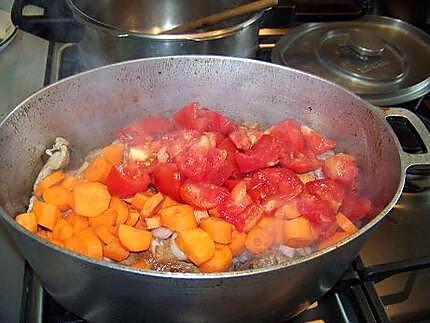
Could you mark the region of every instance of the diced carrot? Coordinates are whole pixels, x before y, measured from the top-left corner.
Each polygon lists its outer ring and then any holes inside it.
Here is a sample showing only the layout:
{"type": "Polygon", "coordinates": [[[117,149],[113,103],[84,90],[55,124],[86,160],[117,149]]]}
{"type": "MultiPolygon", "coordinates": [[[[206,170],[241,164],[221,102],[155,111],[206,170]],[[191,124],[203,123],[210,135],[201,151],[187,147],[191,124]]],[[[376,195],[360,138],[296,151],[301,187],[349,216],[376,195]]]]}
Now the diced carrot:
{"type": "Polygon", "coordinates": [[[143,230],[147,230],[148,229],[145,221],[145,218],[140,217],[136,224],[133,226],[137,229],[143,230]]]}
{"type": "Polygon", "coordinates": [[[149,217],[155,214],[155,212],[162,202],[164,198],[164,197],[160,192],[152,196],[145,202],[143,207],[141,210],[141,215],[144,217],[149,217]]]}
{"type": "Polygon", "coordinates": [[[43,194],[43,192],[45,189],[57,184],[61,182],[65,177],[65,176],[64,172],[60,171],[56,171],[46,177],[39,182],[36,187],[34,194],[39,197],[43,194]]]}
{"type": "Polygon", "coordinates": [[[139,260],[135,262],[131,265],[131,267],[139,269],[150,269],[152,268],[151,264],[144,260],[139,260]]]}
{"type": "Polygon", "coordinates": [[[118,235],[118,231],[119,225],[115,224],[117,225],[106,227],[111,233],[117,237],[118,235]]]}
{"type": "Polygon", "coordinates": [[[72,191],[76,185],[79,181],[79,180],[77,177],[69,175],[66,175],[66,176],[60,184],[63,187],[69,191],[72,191]]]}
{"type": "Polygon", "coordinates": [[[150,196],[147,195],[143,193],[137,193],[131,198],[130,202],[132,206],[138,210],[141,210],[143,207],[145,203],[149,198],[150,196]]]}
{"type": "Polygon", "coordinates": [[[281,219],[277,218],[274,218],[274,233],[275,243],[279,245],[284,243],[284,224],[286,220],[281,219]]]}
{"type": "Polygon", "coordinates": [[[89,226],[89,222],[87,217],[82,216],[78,215],[73,212],[69,214],[68,214],[66,218],[65,218],[72,226],[73,230],[75,234],[85,229],[89,226]]]}
{"type": "Polygon", "coordinates": [[[117,197],[113,196],[111,199],[109,207],[113,209],[117,212],[116,224],[124,224],[127,220],[129,216],[129,212],[127,204],[123,201],[117,197]]]}
{"type": "Polygon", "coordinates": [[[352,221],[347,218],[343,213],[339,212],[338,212],[336,216],[336,221],[339,227],[344,231],[351,234],[357,232],[355,231],[359,231],[352,221]]]}
{"type": "Polygon", "coordinates": [[[20,214],[15,217],[16,222],[26,229],[34,233],[37,231],[37,222],[36,215],[33,213],[35,212],[27,212],[29,213],[24,213],[20,214]]]}
{"type": "Polygon", "coordinates": [[[314,176],[310,174],[298,174],[299,179],[305,184],[309,182],[314,181],[316,179],[315,176],[314,176]]]}
{"type": "Polygon", "coordinates": [[[52,231],[56,223],[60,216],[60,212],[57,206],[43,202],[39,201],[34,201],[33,206],[33,211],[35,214],[37,221],[38,225],[42,226],[43,227],[52,231]]]}
{"type": "Polygon", "coordinates": [[[99,215],[108,208],[111,198],[110,194],[106,186],[100,183],[96,182],[84,182],[77,184],[73,192],[73,210],[78,214],[83,216],[92,217],[99,215]]]}
{"type": "Polygon", "coordinates": [[[214,256],[215,252],[215,244],[209,234],[200,228],[179,232],[177,236],[175,241],[177,245],[187,256],[192,262],[198,266],[209,260],[214,256]]]}
{"type": "Polygon", "coordinates": [[[207,273],[222,272],[227,271],[230,267],[232,263],[232,259],[233,255],[229,247],[225,245],[220,244],[216,244],[214,256],[209,260],[205,262],[199,266],[200,271],[207,273]]]}
{"type": "Polygon", "coordinates": [[[253,208],[249,215],[247,217],[245,221],[245,225],[244,226],[243,231],[248,232],[251,230],[264,215],[264,211],[260,206],[253,208]]]}
{"type": "Polygon", "coordinates": [[[70,208],[71,198],[72,197],[70,191],[69,191],[65,188],[59,185],[54,185],[44,190],[43,194],[42,195],[45,202],[51,204],[55,205],[61,210],[59,211],[64,211],[70,208]]]}
{"type": "Polygon", "coordinates": [[[99,156],[91,162],[85,170],[84,175],[85,179],[96,182],[105,183],[106,180],[112,168],[112,166],[104,157],[100,156],[99,156]]]}
{"type": "Polygon", "coordinates": [[[175,231],[179,232],[193,229],[197,227],[197,223],[194,216],[193,209],[191,206],[184,204],[179,204],[181,205],[176,205],[165,208],[160,210],[161,225],[175,231]]]}
{"type": "Polygon", "coordinates": [[[175,205],[180,204],[180,203],[167,196],[166,195],[161,205],[161,208],[165,208],[175,205]]]}
{"type": "Polygon", "coordinates": [[[208,233],[212,238],[215,242],[223,244],[229,244],[232,240],[232,225],[229,223],[219,218],[213,217],[209,217],[202,219],[200,223],[200,227],[208,233]]]}
{"type": "Polygon", "coordinates": [[[287,201],[285,204],[280,207],[275,211],[274,215],[276,218],[287,219],[292,219],[300,217],[301,215],[297,207],[297,200],[293,200],[287,201]]]}
{"type": "Polygon", "coordinates": [[[111,208],[108,208],[99,215],[92,217],[88,218],[89,224],[91,226],[95,228],[101,226],[112,226],[116,224],[117,215],[117,211],[111,208]]]}
{"type": "Polygon", "coordinates": [[[121,244],[128,250],[132,252],[140,252],[148,249],[152,238],[151,232],[144,230],[140,230],[130,226],[123,224],[119,224],[118,234],[121,244]]]}
{"type": "Polygon", "coordinates": [[[52,238],[52,232],[50,231],[45,230],[41,229],[40,229],[36,232],[36,236],[37,235],[42,238],[48,240],[51,238],[52,238]]]}
{"type": "Polygon", "coordinates": [[[64,242],[61,240],[51,237],[52,238],[48,238],[47,240],[56,245],[60,247],[64,248],[64,242]]]}
{"type": "Polygon", "coordinates": [[[238,256],[242,254],[246,249],[245,245],[246,237],[246,233],[233,230],[232,233],[232,240],[229,246],[234,256],[238,256]]]}
{"type": "Polygon", "coordinates": [[[101,260],[103,256],[102,244],[100,240],[94,232],[89,228],[87,228],[74,235],[68,239],[65,240],[64,243],[65,248],[69,249],[75,252],[97,260],[101,260]]]}
{"type": "Polygon", "coordinates": [[[115,165],[120,164],[123,158],[124,149],[124,145],[120,143],[116,143],[105,147],[102,151],[102,155],[111,165],[115,165]]]}
{"type": "Polygon", "coordinates": [[[345,232],[335,232],[334,234],[324,240],[320,241],[318,245],[318,250],[321,250],[328,247],[336,244],[347,238],[350,234],[351,233],[345,232]]]}
{"type": "Polygon", "coordinates": [[[161,218],[159,217],[146,217],[148,218],[143,218],[145,219],[146,227],[149,230],[155,229],[161,226],[161,218]]]}
{"type": "Polygon", "coordinates": [[[257,254],[255,253],[260,253],[264,252],[270,248],[274,241],[274,239],[273,235],[268,234],[265,230],[258,226],[254,226],[248,233],[245,243],[246,249],[252,253],[257,254]]]}
{"type": "Polygon", "coordinates": [[[216,217],[221,217],[221,215],[220,215],[218,207],[211,209],[208,210],[208,214],[211,216],[216,217]]]}
{"type": "Polygon", "coordinates": [[[66,219],[60,218],[57,222],[53,229],[52,234],[52,238],[60,240],[65,240],[69,238],[73,235],[74,231],[72,226],[66,219]]]}
{"type": "Polygon", "coordinates": [[[261,228],[269,234],[273,235],[275,230],[275,219],[271,217],[265,216],[261,218],[257,224],[257,226],[261,228]]]}
{"type": "Polygon", "coordinates": [[[119,241],[119,239],[112,233],[110,228],[114,228],[111,226],[105,226],[104,225],[97,227],[95,230],[95,232],[98,237],[103,243],[108,244],[113,243],[111,242],[119,241]]]}
{"type": "Polygon", "coordinates": [[[140,217],[140,213],[136,210],[129,210],[129,215],[127,221],[124,223],[131,226],[135,226],[138,221],[140,217]]]}
{"type": "Polygon", "coordinates": [[[308,246],[313,242],[315,238],[310,222],[306,218],[302,217],[284,221],[284,244],[293,248],[302,248],[308,246]]]}
{"type": "Polygon", "coordinates": [[[102,247],[104,248],[103,249],[103,255],[106,257],[119,262],[125,260],[129,255],[129,251],[124,248],[119,242],[112,242],[102,247]]]}

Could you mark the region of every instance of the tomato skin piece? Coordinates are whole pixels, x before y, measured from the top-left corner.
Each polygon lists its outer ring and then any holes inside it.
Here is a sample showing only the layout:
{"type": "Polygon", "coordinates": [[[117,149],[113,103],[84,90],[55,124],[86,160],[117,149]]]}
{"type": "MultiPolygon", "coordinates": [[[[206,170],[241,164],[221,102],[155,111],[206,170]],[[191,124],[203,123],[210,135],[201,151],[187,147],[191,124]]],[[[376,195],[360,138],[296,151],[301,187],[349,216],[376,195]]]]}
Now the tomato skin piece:
{"type": "Polygon", "coordinates": [[[116,196],[122,198],[128,198],[138,193],[146,190],[150,182],[150,178],[146,171],[138,167],[131,167],[127,165],[117,165],[113,167],[106,180],[106,184],[109,191],[111,195],[116,196]]]}
{"type": "Polygon", "coordinates": [[[352,156],[347,154],[339,153],[327,159],[323,162],[323,171],[326,176],[331,179],[341,184],[342,184],[348,188],[353,189],[356,187],[355,180],[358,173],[358,169],[355,160],[352,156]]]}
{"type": "Polygon", "coordinates": [[[300,213],[311,222],[319,224],[325,223],[329,223],[335,221],[335,213],[334,211],[328,202],[316,198],[302,197],[297,200],[297,208],[300,213]]]}
{"type": "Polygon", "coordinates": [[[184,201],[198,208],[205,209],[211,209],[215,208],[230,197],[230,193],[226,188],[212,184],[204,183],[196,183],[188,180],[180,187],[180,195],[183,200],[184,201]]]}
{"type": "Polygon", "coordinates": [[[167,118],[163,117],[149,117],[131,123],[120,129],[118,133],[118,138],[121,142],[130,144],[131,145],[136,145],[142,143],[146,141],[153,136],[161,135],[173,129],[173,125],[171,121],[167,118]]]}
{"type": "Polygon", "coordinates": [[[362,219],[368,215],[372,207],[371,201],[358,193],[353,191],[346,190],[341,208],[341,212],[346,216],[352,221],[357,221],[362,219]]]}
{"type": "Polygon", "coordinates": [[[292,151],[281,154],[280,164],[281,166],[290,169],[296,173],[303,174],[314,170],[320,167],[322,163],[316,157],[312,152],[308,151],[300,152],[295,151],[292,151]]]}
{"type": "Polygon", "coordinates": [[[304,148],[304,138],[300,128],[300,124],[293,119],[286,119],[279,123],[272,128],[271,133],[274,136],[281,142],[285,145],[288,150],[297,151],[302,151],[304,148]]]}
{"type": "Polygon", "coordinates": [[[306,126],[301,126],[301,130],[303,134],[305,143],[305,147],[310,150],[316,154],[319,154],[329,150],[335,148],[336,144],[335,140],[331,140],[326,138],[316,131],[306,126]]]}
{"type": "Polygon", "coordinates": [[[182,185],[184,181],[184,177],[179,171],[177,165],[174,163],[161,163],[154,166],[152,173],[153,183],[159,192],[167,195],[173,199],[180,202],[182,199],[179,192],[182,185]]]}
{"type": "Polygon", "coordinates": [[[309,182],[305,184],[306,190],[310,193],[318,198],[323,200],[329,203],[336,213],[343,201],[345,192],[345,188],[341,185],[338,184],[334,181],[330,179],[326,178],[327,179],[320,179],[309,182]]]}
{"type": "Polygon", "coordinates": [[[235,146],[233,142],[227,136],[217,147],[218,149],[225,150],[227,154],[226,158],[226,162],[227,166],[225,167],[230,167],[231,177],[234,179],[240,179],[242,176],[240,171],[237,165],[235,157],[238,151],[235,146]]]}

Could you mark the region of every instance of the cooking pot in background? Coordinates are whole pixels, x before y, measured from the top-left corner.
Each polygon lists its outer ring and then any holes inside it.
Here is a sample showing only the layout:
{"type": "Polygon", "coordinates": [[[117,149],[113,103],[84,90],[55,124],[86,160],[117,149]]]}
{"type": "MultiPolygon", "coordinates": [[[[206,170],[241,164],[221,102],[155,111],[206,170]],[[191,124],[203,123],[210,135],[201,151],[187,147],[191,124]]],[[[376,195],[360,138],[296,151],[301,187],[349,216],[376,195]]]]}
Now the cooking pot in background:
{"type": "MultiPolygon", "coordinates": [[[[12,12],[12,19],[19,28],[53,41],[62,42],[78,42],[82,59],[87,68],[119,61],[143,57],[189,54],[212,54],[245,57],[254,57],[258,46],[258,30],[266,11],[238,17],[210,27],[185,34],[169,35],[154,35],[155,32],[224,10],[251,2],[251,0],[185,0],[110,0],[99,1],[77,0],[15,0],[12,12]],[[43,7],[46,11],[40,16],[23,16],[22,9],[29,4],[43,7]]],[[[351,19],[359,17],[367,12],[368,4],[367,0],[329,0],[325,1],[305,0],[295,0],[279,9],[284,17],[285,25],[293,15],[296,21],[314,19],[318,20],[351,19]]]]}
{"type": "Polygon", "coordinates": [[[30,265],[39,277],[45,290],[63,307],[91,322],[122,322],[139,320],[150,322],[256,322],[275,321],[303,310],[333,287],[356,256],[367,238],[398,200],[404,184],[406,170],[411,166],[430,163],[430,137],[425,127],[411,111],[400,109],[378,109],[339,86],[315,76],[285,67],[253,60],[215,56],[177,56],[160,58],[150,58],[111,65],[73,76],[40,90],[18,106],[0,125],[0,218],[30,265]],[[32,192],[33,182],[43,164],[41,157],[57,136],[65,136],[72,144],[72,168],[80,164],[89,151],[112,140],[117,130],[127,122],[149,115],[168,115],[190,101],[198,101],[238,121],[249,122],[257,121],[263,126],[273,124],[291,116],[337,141],[337,150],[354,155],[360,171],[357,190],[372,200],[374,217],[357,232],[338,244],[286,264],[245,271],[212,274],[166,273],[136,269],[104,261],[98,262],[63,249],[27,231],[13,220],[13,216],[25,210],[32,192]],[[384,117],[395,116],[406,118],[415,126],[427,149],[425,154],[409,154],[404,152],[384,117]]]}

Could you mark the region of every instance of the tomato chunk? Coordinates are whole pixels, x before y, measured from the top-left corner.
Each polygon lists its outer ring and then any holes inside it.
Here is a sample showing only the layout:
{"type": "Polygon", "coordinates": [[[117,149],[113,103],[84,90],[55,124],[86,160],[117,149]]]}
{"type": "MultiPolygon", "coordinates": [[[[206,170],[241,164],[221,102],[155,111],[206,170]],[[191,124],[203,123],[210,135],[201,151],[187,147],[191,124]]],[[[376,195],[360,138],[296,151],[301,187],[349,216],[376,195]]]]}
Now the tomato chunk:
{"type": "Polygon", "coordinates": [[[319,179],[306,183],[305,187],[306,187],[307,191],[317,197],[329,203],[336,213],[342,203],[344,196],[345,188],[330,179],[319,179]]]}
{"type": "Polygon", "coordinates": [[[226,138],[216,147],[222,150],[225,150],[227,154],[226,157],[226,166],[224,167],[230,168],[231,175],[230,176],[235,179],[241,178],[241,174],[236,162],[236,158],[235,157],[237,152],[238,152],[235,146],[231,140],[232,139],[226,138]]]}
{"type": "Polygon", "coordinates": [[[330,140],[326,138],[319,133],[312,129],[306,126],[301,126],[301,130],[303,134],[306,148],[312,151],[316,154],[319,154],[331,149],[332,149],[336,146],[336,142],[332,140],[330,140]]]}
{"type": "Polygon", "coordinates": [[[177,166],[175,163],[161,163],[154,166],[152,174],[153,182],[158,191],[167,195],[173,199],[177,201],[181,201],[180,193],[179,192],[182,185],[184,181],[184,179],[177,166]]]}
{"type": "Polygon", "coordinates": [[[335,220],[335,213],[334,211],[328,202],[316,198],[302,197],[297,200],[297,208],[299,212],[311,222],[319,224],[323,223],[332,222],[335,220]]]}
{"type": "Polygon", "coordinates": [[[125,142],[134,145],[142,143],[154,136],[163,134],[169,131],[173,128],[173,124],[168,118],[162,117],[149,117],[131,123],[119,130],[118,138],[121,142],[125,142]]]}
{"type": "Polygon", "coordinates": [[[230,194],[226,188],[219,186],[211,184],[205,183],[196,183],[188,180],[180,187],[180,195],[185,202],[191,204],[197,208],[206,209],[211,209],[216,207],[229,198],[230,194]]]}
{"type": "Polygon", "coordinates": [[[277,138],[281,142],[285,145],[285,148],[291,151],[302,151],[304,148],[304,138],[302,133],[298,122],[292,119],[287,119],[272,127],[271,134],[277,138]]]}
{"type": "Polygon", "coordinates": [[[371,209],[371,201],[358,193],[352,191],[346,190],[343,202],[341,208],[341,212],[346,216],[352,221],[356,221],[360,220],[368,215],[371,209]]]}
{"type": "Polygon", "coordinates": [[[246,150],[244,151],[251,149],[252,146],[263,136],[263,132],[255,128],[246,127],[244,126],[240,126],[240,127],[231,133],[230,133],[229,137],[237,148],[237,149],[246,150]]]}
{"type": "Polygon", "coordinates": [[[297,173],[302,174],[309,172],[318,168],[321,166],[321,161],[316,158],[314,153],[310,151],[299,152],[295,151],[292,151],[281,154],[280,165],[290,169],[297,173]]]}
{"type": "Polygon", "coordinates": [[[145,169],[137,166],[134,167],[130,165],[118,165],[113,167],[108,176],[106,180],[106,184],[109,191],[111,195],[120,197],[121,198],[127,198],[132,196],[139,192],[145,191],[150,183],[150,178],[145,169]]]}
{"type": "Polygon", "coordinates": [[[356,185],[355,183],[355,179],[358,173],[358,169],[355,160],[352,156],[345,154],[341,153],[333,156],[327,159],[323,163],[323,171],[326,176],[331,179],[351,189],[354,189],[356,185]]]}

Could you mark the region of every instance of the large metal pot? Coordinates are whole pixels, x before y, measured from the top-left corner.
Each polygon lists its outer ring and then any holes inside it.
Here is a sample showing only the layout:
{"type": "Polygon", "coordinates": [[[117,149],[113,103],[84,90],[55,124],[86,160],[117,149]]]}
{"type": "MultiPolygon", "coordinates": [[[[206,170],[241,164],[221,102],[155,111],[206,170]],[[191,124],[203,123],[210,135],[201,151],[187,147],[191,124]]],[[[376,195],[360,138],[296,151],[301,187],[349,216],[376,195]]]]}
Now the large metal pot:
{"type": "Polygon", "coordinates": [[[104,67],[71,77],[39,91],[18,106],[0,125],[0,192],[1,218],[9,232],[48,292],[65,308],[90,321],[103,322],[145,321],[152,322],[254,322],[273,321],[301,311],[331,288],[356,256],[368,236],[395,204],[401,193],[407,167],[419,164],[430,164],[429,154],[411,155],[402,151],[394,134],[384,117],[390,115],[406,117],[413,123],[428,149],[430,145],[428,132],[416,116],[406,110],[396,109],[379,110],[353,94],[334,84],[314,76],[288,68],[251,60],[211,56],[184,56],[136,60],[104,67]],[[116,130],[127,121],[150,114],[169,114],[191,100],[196,100],[240,121],[258,121],[264,124],[271,124],[287,117],[293,117],[337,141],[339,150],[355,155],[360,171],[358,190],[370,198],[376,210],[374,218],[356,233],[337,245],[283,265],[256,270],[215,274],[188,274],[141,271],[111,263],[94,261],[62,249],[22,229],[12,218],[15,214],[24,210],[31,194],[33,180],[42,165],[41,155],[59,134],[73,142],[72,163],[79,163],[88,151],[110,141],[116,130]]]}

